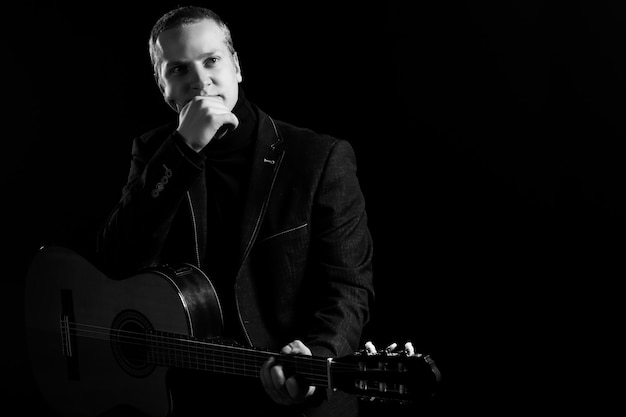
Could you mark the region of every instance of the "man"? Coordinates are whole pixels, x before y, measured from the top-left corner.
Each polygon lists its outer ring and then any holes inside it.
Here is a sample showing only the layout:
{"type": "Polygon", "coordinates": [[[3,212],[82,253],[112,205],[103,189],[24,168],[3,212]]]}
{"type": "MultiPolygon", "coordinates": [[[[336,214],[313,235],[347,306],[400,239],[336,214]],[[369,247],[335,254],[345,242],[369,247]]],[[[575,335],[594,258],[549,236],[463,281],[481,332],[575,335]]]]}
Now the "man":
{"type": "MultiPolygon", "coordinates": [[[[223,336],[246,346],[265,348],[288,354],[339,357],[357,351],[373,300],[372,247],[363,197],[357,177],[354,151],[347,142],[275,120],[245,98],[241,85],[243,74],[228,26],[211,10],[184,6],[164,14],[153,27],[149,44],[156,80],[167,104],[178,114],[177,120],[134,139],[129,177],[119,202],[99,233],[99,249],[105,269],[116,277],[126,277],[146,267],[185,262],[198,266],[209,276],[219,296],[224,319],[223,336]]],[[[219,376],[208,376],[172,371],[175,412],[189,415],[210,406],[234,413],[250,409],[265,415],[357,415],[356,399],[340,392],[331,393],[310,385],[297,375],[290,375],[273,357],[264,364],[256,381],[219,376]]]]}

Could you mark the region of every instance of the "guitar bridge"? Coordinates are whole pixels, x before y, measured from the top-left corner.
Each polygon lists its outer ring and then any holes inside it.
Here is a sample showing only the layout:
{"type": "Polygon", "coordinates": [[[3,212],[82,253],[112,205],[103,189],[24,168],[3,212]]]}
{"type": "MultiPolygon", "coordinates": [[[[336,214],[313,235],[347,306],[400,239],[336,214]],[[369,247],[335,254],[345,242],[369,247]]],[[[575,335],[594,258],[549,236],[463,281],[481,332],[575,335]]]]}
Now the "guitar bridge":
{"type": "Polygon", "coordinates": [[[76,346],[75,337],[72,336],[72,326],[75,326],[74,316],[73,299],[71,290],[63,289],[61,291],[61,308],[60,327],[62,350],[63,354],[66,358],[68,378],[72,380],[79,380],[78,355],[77,357],[78,351],[76,346]]]}
{"type": "Polygon", "coordinates": [[[66,315],[62,315],[60,321],[61,338],[62,350],[63,355],[69,358],[73,356],[71,338],[69,327],[69,317],[66,315]]]}

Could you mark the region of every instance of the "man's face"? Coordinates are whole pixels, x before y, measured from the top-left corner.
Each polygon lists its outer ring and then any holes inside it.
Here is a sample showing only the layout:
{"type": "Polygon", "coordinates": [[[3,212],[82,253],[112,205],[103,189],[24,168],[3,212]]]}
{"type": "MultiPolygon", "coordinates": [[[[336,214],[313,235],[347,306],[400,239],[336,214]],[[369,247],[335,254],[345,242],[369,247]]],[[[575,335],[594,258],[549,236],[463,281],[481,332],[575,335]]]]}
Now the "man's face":
{"type": "Polygon", "coordinates": [[[216,23],[210,20],[204,20],[196,23],[164,31],[157,39],[157,45],[162,49],[162,59],[158,69],[159,73],[159,83],[162,89],[164,97],[169,104],[176,107],[178,111],[195,96],[212,96],[221,99],[229,110],[233,110],[238,98],[238,84],[243,80],[237,56],[232,54],[229,50],[222,31],[216,23]]]}

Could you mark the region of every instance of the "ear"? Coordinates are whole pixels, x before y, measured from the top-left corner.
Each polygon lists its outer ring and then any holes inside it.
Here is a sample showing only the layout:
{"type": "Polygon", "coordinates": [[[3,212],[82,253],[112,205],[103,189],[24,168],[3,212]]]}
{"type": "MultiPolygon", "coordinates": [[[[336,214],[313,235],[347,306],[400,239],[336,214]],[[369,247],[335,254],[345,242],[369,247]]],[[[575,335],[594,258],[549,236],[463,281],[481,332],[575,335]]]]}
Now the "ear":
{"type": "Polygon", "coordinates": [[[234,52],[232,56],[233,58],[233,64],[234,64],[238,82],[241,83],[243,79],[242,72],[237,52],[234,52]]]}
{"type": "Polygon", "coordinates": [[[158,87],[162,94],[164,93],[164,87],[160,79],[160,77],[158,73],[156,71],[153,75],[155,81],[158,87]]]}
{"type": "Polygon", "coordinates": [[[155,71],[154,76],[154,78],[157,85],[167,105],[173,109],[174,111],[178,113],[178,109],[174,100],[168,96],[166,95],[165,90],[163,83],[162,83],[159,75],[155,71]]]}

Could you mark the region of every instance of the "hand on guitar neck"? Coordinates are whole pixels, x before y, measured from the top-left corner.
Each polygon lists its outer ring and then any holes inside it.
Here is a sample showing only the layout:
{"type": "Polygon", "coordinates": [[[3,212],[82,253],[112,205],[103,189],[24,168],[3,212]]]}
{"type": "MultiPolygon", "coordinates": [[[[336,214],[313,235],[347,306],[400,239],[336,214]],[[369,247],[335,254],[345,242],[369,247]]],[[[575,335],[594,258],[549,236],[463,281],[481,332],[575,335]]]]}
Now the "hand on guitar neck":
{"type": "MultiPolygon", "coordinates": [[[[263,365],[260,372],[260,379],[265,390],[272,400],[278,404],[285,405],[294,405],[302,403],[314,394],[316,387],[310,386],[303,381],[296,375],[286,376],[282,365],[272,356],[263,365]]],[[[294,341],[283,347],[280,352],[282,354],[312,356],[311,350],[303,343],[299,339],[294,341]]]]}
{"type": "MultiPolygon", "coordinates": [[[[278,404],[285,405],[295,405],[303,403],[315,393],[316,387],[312,385],[308,385],[304,380],[297,375],[287,376],[281,363],[272,356],[262,365],[260,373],[260,377],[263,387],[272,400],[278,404]]],[[[382,355],[402,355],[405,357],[420,357],[423,355],[416,352],[411,342],[406,342],[402,350],[398,349],[398,344],[394,342],[382,350],[378,350],[372,342],[368,341],[361,352],[367,356],[382,355]]],[[[311,350],[303,343],[299,340],[296,340],[283,347],[280,352],[282,354],[311,356],[311,350]]],[[[439,372],[433,362],[433,371],[437,380],[441,379],[439,372]]],[[[385,389],[384,383],[379,389],[385,389]]]]}

